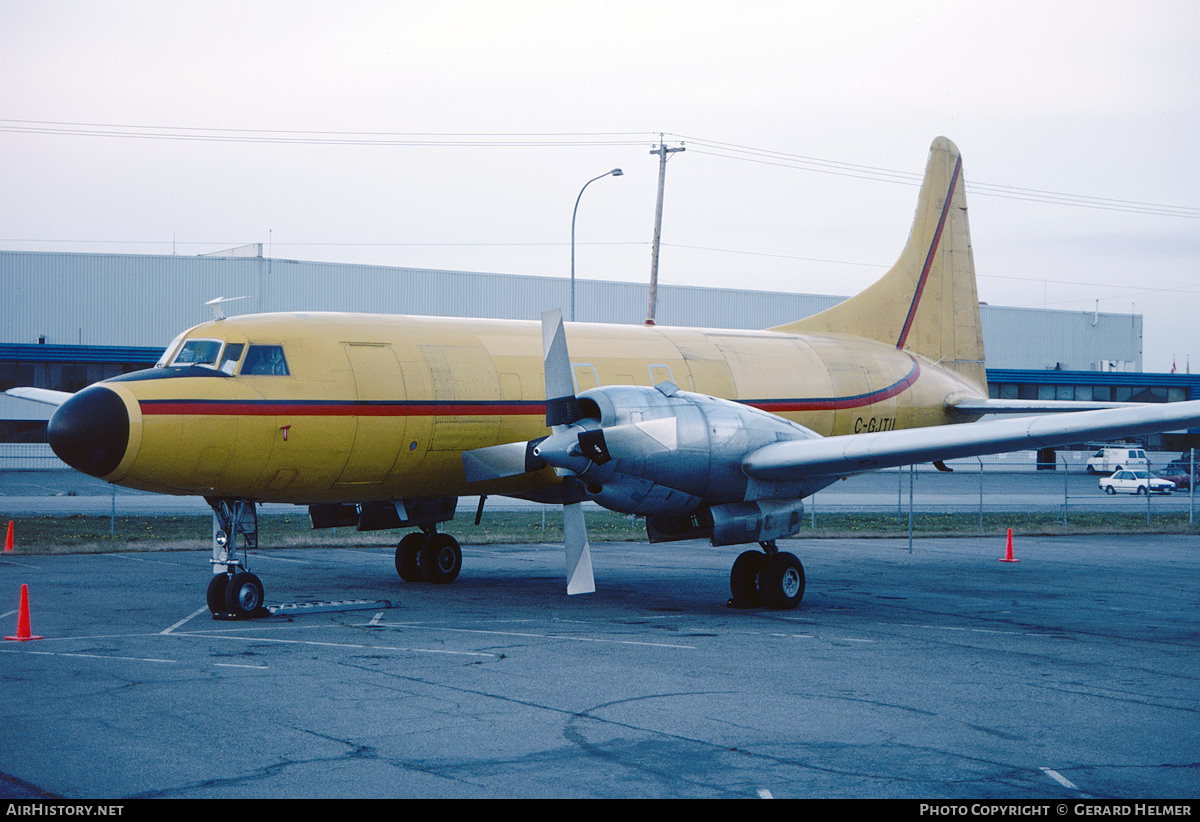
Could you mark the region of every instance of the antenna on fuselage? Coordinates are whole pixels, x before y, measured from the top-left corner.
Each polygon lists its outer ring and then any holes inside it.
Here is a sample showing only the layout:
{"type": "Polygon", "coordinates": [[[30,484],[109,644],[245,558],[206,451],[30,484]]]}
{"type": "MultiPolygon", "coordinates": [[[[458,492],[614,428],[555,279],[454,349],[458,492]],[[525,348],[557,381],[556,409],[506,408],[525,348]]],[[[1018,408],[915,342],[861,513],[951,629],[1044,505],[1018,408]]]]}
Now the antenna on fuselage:
{"type": "Polygon", "coordinates": [[[225,319],[226,315],[223,308],[223,304],[227,302],[232,302],[249,298],[249,294],[238,297],[231,298],[219,297],[204,303],[211,308],[215,320],[219,321],[225,319]]]}

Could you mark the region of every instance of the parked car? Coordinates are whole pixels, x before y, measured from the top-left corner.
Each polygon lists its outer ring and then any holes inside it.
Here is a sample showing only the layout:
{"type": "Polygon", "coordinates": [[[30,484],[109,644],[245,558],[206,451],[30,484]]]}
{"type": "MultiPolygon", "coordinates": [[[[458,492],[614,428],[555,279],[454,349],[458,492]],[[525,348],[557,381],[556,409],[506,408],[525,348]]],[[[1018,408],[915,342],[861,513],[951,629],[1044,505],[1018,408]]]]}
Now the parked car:
{"type": "Polygon", "coordinates": [[[1161,477],[1175,483],[1177,488],[1181,489],[1190,488],[1192,483],[1193,479],[1200,480],[1200,459],[1197,460],[1195,474],[1191,473],[1192,469],[1190,457],[1172,460],[1161,472],[1161,477]]]}
{"type": "Polygon", "coordinates": [[[1099,449],[1092,457],[1087,460],[1086,469],[1089,474],[1108,474],[1125,469],[1135,469],[1148,470],[1150,466],[1144,450],[1136,447],[1106,446],[1099,449]]]}
{"type": "Polygon", "coordinates": [[[1141,495],[1146,495],[1149,488],[1149,493],[1164,494],[1170,493],[1175,487],[1175,483],[1169,480],[1163,479],[1148,471],[1140,470],[1122,470],[1116,472],[1110,477],[1102,478],[1099,482],[1099,488],[1111,495],[1119,492],[1141,495]]]}

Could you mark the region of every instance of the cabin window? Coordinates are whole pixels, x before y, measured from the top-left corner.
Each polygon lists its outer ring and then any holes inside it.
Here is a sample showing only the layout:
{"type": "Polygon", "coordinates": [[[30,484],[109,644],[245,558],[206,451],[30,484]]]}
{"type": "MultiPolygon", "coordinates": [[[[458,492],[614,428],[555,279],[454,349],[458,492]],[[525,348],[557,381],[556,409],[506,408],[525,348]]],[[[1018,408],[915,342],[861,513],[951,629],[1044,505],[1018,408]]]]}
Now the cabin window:
{"type": "Polygon", "coordinates": [[[241,372],[242,375],[265,375],[286,376],[290,374],[282,346],[276,345],[258,345],[250,344],[248,348],[241,372]]]}
{"type": "Polygon", "coordinates": [[[171,366],[204,366],[212,368],[216,367],[222,344],[222,340],[204,339],[192,339],[186,341],[172,362],[171,366]]]}

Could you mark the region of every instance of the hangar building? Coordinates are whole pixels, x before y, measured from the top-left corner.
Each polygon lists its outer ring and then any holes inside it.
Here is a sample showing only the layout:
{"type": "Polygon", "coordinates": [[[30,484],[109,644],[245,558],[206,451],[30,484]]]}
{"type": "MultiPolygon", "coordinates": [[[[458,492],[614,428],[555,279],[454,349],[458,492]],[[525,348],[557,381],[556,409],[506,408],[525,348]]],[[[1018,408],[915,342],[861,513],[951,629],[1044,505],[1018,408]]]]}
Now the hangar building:
{"type": "MultiPolygon", "coordinates": [[[[226,307],[228,314],[314,310],[525,319],[537,319],[544,310],[570,304],[570,284],[567,278],[328,263],[264,257],[258,244],[217,255],[189,256],[0,251],[0,280],[9,316],[0,327],[0,390],[23,385],[74,391],[102,378],[149,366],[178,333],[213,316],[204,303],[217,297],[247,297],[226,307]]],[[[980,306],[991,391],[996,397],[1165,401],[1200,398],[1200,376],[1142,373],[1142,317],[1128,314],[980,306]]],[[[767,328],[813,314],[840,301],[842,297],[659,284],[656,315],[658,324],[738,329],[767,328]]],[[[644,323],[648,299],[647,284],[589,280],[576,281],[576,316],[581,322],[644,323]]],[[[45,422],[52,408],[0,396],[0,442],[44,442],[45,422]]],[[[1157,446],[1183,448],[1182,441],[1154,442],[1157,446]]]]}

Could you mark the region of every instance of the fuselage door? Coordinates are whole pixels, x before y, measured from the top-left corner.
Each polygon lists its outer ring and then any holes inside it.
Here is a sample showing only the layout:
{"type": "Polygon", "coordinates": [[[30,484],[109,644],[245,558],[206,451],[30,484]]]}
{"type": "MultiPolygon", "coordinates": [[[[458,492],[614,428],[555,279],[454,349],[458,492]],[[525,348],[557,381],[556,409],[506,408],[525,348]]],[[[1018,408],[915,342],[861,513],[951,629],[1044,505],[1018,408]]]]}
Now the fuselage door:
{"type": "Polygon", "coordinates": [[[352,368],[356,385],[357,427],[351,454],[337,484],[368,484],[382,482],[392,469],[404,440],[406,418],[404,414],[405,386],[400,365],[391,346],[387,344],[363,343],[345,343],[345,351],[352,368]]]}

